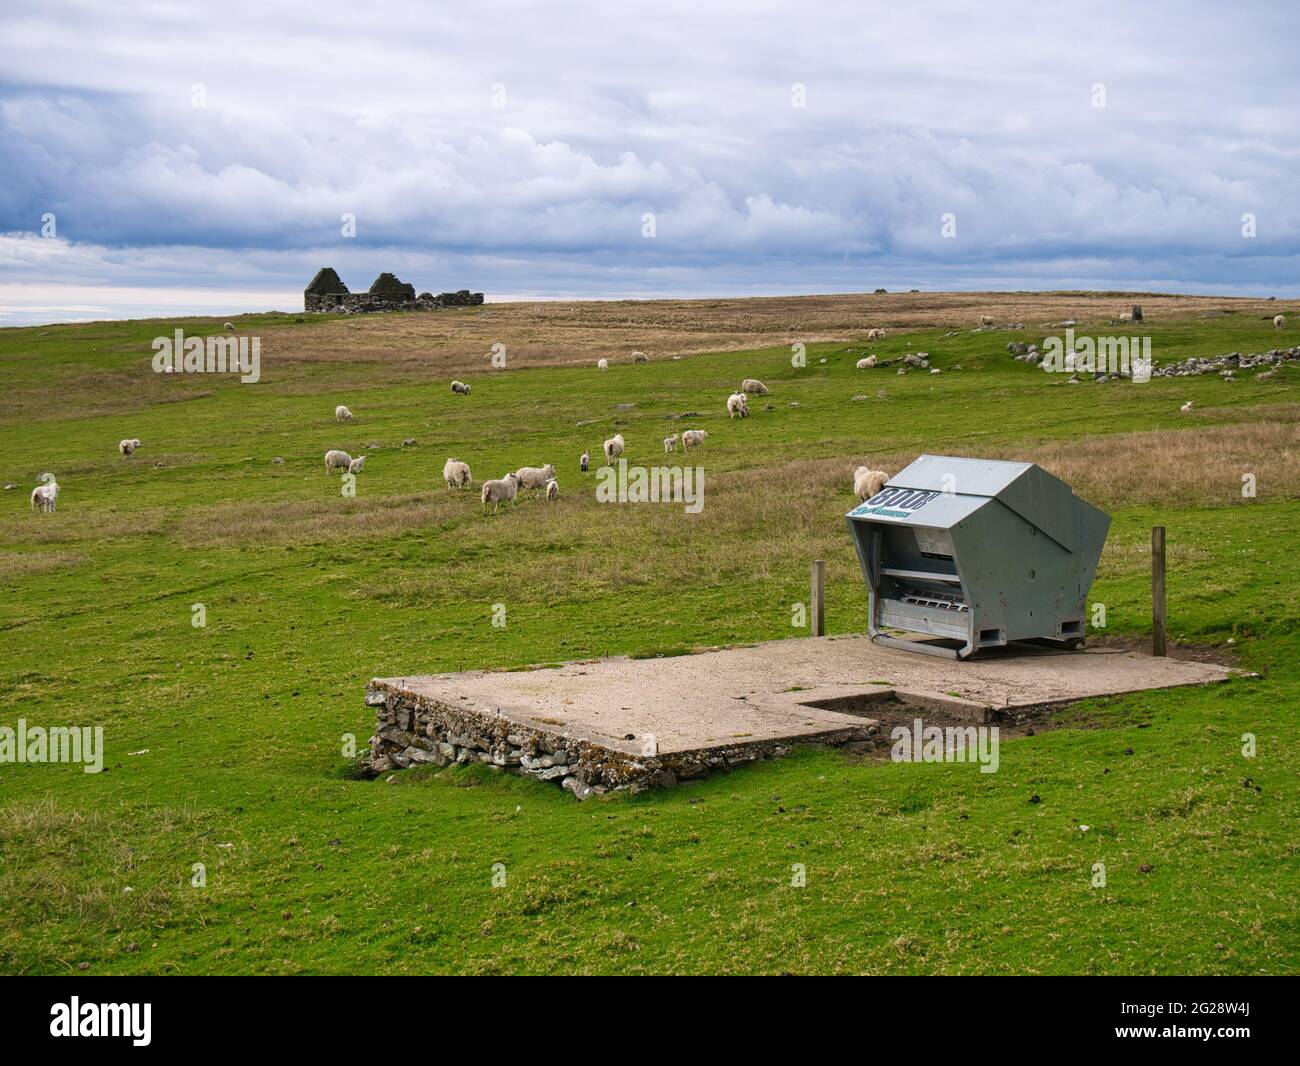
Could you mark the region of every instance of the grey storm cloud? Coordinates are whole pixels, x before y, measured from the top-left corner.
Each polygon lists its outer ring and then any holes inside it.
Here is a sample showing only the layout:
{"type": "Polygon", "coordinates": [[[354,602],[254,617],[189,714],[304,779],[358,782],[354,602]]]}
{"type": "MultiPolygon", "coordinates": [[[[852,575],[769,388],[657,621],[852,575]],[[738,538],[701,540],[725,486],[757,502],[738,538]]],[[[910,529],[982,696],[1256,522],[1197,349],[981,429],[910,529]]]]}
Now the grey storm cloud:
{"type": "Polygon", "coordinates": [[[403,267],[421,287],[468,284],[497,293],[574,296],[853,290],[876,287],[1147,287],[1274,290],[1300,283],[1300,197],[1294,177],[1300,157],[1300,75],[1289,51],[1300,21],[1295,5],[1004,3],[991,12],[965,3],[878,4],[486,3],[448,8],[386,3],[108,5],[54,0],[10,12],[0,104],[0,307],[8,286],[150,286],[292,294],[323,261],[360,283],[369,270],[403,267]],[[45,214],[58,220],[55,239],[36,237],[45,214]],[[356,238],[341,235],[343,215],[356,216],[356,238]],[[642,236],[645,215],[654,214],[655,238],[642,236]]]}

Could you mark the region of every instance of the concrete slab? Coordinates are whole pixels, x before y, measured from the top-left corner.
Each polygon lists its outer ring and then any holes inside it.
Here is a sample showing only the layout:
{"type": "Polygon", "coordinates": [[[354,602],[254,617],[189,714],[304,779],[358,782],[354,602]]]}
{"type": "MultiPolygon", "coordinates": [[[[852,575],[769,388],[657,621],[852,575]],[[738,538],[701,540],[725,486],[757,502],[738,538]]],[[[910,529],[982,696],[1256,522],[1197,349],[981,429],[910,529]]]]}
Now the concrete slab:
{"type": "MultiPolygon", "coordinates": [[[[1214,664],[1148,656],[1108,647],[1069,652],[1020,644],[959,662],[875,645],[865,635],[789,640],[662,659],[613,658],[524,671],[485,671],[374,680],[371,702],[434,711],[441,725],[426,727],[430,737],[471,721],[542,739],[544,750],[574,740],[624,762],[654,753],[667,766],[682,767],[689,760],[715,765],[708,753],[723,750],[728,766],[740,750],[754,748],[747,758],[763,758],[792,743],[843,743],[867,736],[873,702],[895,698],[973,721],[1012,720],[1026,713],[1088,697],[1225,680],[1233,671],[1214,664]]],[[[391,755],[407,739],[402,728],[386,748],[391,755]]],[[[381,725],[393,730],[404,723],[381,714],[381,725]]]]}

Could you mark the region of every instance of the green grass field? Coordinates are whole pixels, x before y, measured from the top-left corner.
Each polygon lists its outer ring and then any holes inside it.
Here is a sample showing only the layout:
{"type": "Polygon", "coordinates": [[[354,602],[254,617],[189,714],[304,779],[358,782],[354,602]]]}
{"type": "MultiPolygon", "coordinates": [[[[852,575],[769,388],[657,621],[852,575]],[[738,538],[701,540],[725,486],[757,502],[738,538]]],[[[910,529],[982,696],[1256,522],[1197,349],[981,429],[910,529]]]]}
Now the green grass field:
{"type": "MultiPolygon", "coordinates": [[[[98,323],[0,331],[0,482],[19,485],[0,495],[0,725],[103,725],[106,773],[65,765],[0,765],[0,964],[7,973],[459,972],[464,973],[1285,973],[1299,970],[1300,566],[1300,368],[1273,377],[1069,385],[1007,357],[1007,340],[1041,340],[1044,332],[897,332],[872,349],[884,357],[925,349],[942,375],[856,370],[860,341],[812,343],[806,368],[791,367],[789,347],[629,364],[447,372],[274,357],[305,317],[238,320],[265,339],[262,382],[152,374],[150,337],[219,330],[220,321],[98,323]],[[862,631],[867,599],[841,515],[852,505],[850,468],[867,460],[893,471],[922,451],[1040,459],[1116,519],[1091,600],[1106,605],[1106,636],[1149,634],[1149,527],[1169,528],[1171,635],[1184,643],[1227,645],[1260,677],[1080,705],[1062,713],[1068,727],[1004,743],[996,775],[965,765],[889,764],[813,750],[663,792],[577,802],[556,787],[464,767],[359,780],[342,754],[345,733],[364,746],[374,720],[361,698],[370,677],[795,638],[790,605],[805,598],[809,560],[828,560],[828,631],[862,631]],[[599,505],[577,455],[622,430],[630,463],[661,463],[663,437],[691,425],[708,429],[705,508],[599,505]],[[483,516],[476,483],[524,464],[556,463],[562,496],[483,516]],[[322,470],[325,449],[369,455],[352,500],[322,470]],[[747,421],[728,421],[722,403],[747,375],[772,388],[747,421]],[[27,497],[44,469],[59,476],[58,513],[33,514],[27,497]],[[475,490],[449,493],[439,475],[448,455],[471,463],[475,490]],[[471,398],[450,395],[450,376],[473,381],[471,398]],[[133,460],[116,453],[122,437],[144,441],[133,460]],[[1257,475],[1257,496],[1242,498],[1241,474],[1257,475]],[[495,603],[506,605],[507,626],[490,625],[495,603]],[[1105,863],[1107,885],[1093,888],[1093,864],[1105,863]],[[357,421],[333,422],[342,401],[357,421]]],[[[1148,322],[1158,361],[1286,344],[1258,315],[1148,322]]]]}

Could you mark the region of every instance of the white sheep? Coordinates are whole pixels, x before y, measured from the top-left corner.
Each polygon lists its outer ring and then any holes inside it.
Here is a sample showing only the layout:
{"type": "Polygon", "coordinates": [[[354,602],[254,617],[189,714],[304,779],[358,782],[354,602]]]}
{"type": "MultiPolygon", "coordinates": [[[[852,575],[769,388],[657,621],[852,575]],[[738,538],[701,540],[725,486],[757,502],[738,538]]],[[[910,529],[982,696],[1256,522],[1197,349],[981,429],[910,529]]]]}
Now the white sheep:
{"type": "Polygon", "coordinates": [[[52,473],[42,473],[38,479],[43,484],[36,486],[31,495],[31,505],[33,510],[37,510],[42,513],[53,513],[56,509],[56,504],[59,491],[59,487],[52,473]]]}
{"type": "Polygon", "coordinates": [[[521,488],[530,489],[536,491],[544,488],[547,482],[555,478],[556,472],[553,464],[548,463],[539,468],[531,467],[520,468],[515,472],[515,476],[521,488]]]}
{"type": "Polygon", "coordinates": [[[119,449],[121,456],[130,458],[139,447],[141,443],[139,439],[124,439],[119,442],[119,449]]]}
{"type": "Polygon", "coordinates": [[[663,439],[665,453],[669,453],[674,452],[679,439],[679,434],[673,434],[663,439]]]}
{"type": "Polygon", "coordinates": [[[605,441],[603,445],[603,449],[607,464],[611,463],[623,454],[625,447],[625,441],[622,434],[617,434],[612,438],[605,441]]]}
{"type": "Polygon", "coordinates": [[[769,389],[761,380],[755,379],[746,379],[742,382],[741,391],[747,394],[756,395],[769,395],[769,389]]]}
{"type": "Polygon", "coordinates": [[[481,489],[481,501],[485,510],[488,502],[493,502],[493,513],[496,515],[500,502],[514,502],[517,495],[519,483],[514,472],[508,472],[500,479],[494,479],[483,482],[481,489]]]}
{"type": "Polygon", "coordinates": [[[365,454],[350,460],[348,464],[348,473],[355,475],[361,473],[364,469],[365,454]]]}
{"type": "Polygon", "coordinates": [[[1275,330],[1281,330],[1285,323],[1285,316],[1282,314],[1276,314],[1273,319],[1273,323],[1275,330]]]}
{"type": "Polygon", "coordinates": [[[460,488],[469,484],[471,480],[471,474],[470,467],[464,462],[449,457],[443,469],[443,477],[447,484],[448,488],[460,488]]]}
{"type": "Polygon", "coordinates": [[[453,394],[470,395],[471,391],[471,386],[458,380],[451,381],[451,390],[453,394]]]}
{"type": "Polygon", "coordinates": [[[746,396],[742,393],[734,393],[728,399],[726,405],[726,410],[731,418],[740,417],[747,417],[749,413],[746,396]]]}
{"type": "Polygon", "coordinates": [[[890,475],[883,471],[873,470],[865,466],[858,466],[853,473],[853,480],[854,492],[860,501],[866,501],[879,493],[888,480],[890,475]]]}
{"type": "Polygon", "coordinates": [[[874,354],[857,361],[856,368],[862,370],[873,368],[877,365],[877,358],[874,354]]]}
{"type": "Polygon", "coordinates": [[[607,358],[600,358],[597,362],[597,368],[601,371],[607,371],[609,367],[609,363],[607,358]]]}
{"type": "Polygon", "coordinates": [[[979,324],[981,327],[992,326],[994,323],[994,318],[989,315],[981,315],[979,319],[979,324]]]}
{"type": "Polygon", "coordinates": [[[336,421],[339,422],[351,421],[353,418],[353,414],[347,406],[341,404],[336,407],[335,412],[336,421]]]}
{"type": "Polygon", "coordinates": [[[555,478],[551,478],[547,482],[545,487],[546,491],[546,500],[551,501],[557,500],[558,495],[558,483],[555,478]]]}
{"type": "Polygon", "coordinates": [[[1180,413],[1191,413],[1193,409],[1193,401],[1187,400],[1180,408],[1180,413]]]}
{"type": "Polygon", "coordinates": [[[324,459],[327,476],[336,469],[341,471],[348,470],[352,461],[351,456],[343,450],[330,450],[326,452],[324,459]]]}
{"type": "Polygon", "coordinates": [[[225,322],[223,327],[225,331],[230,332],[235,332],[236,328],[234,324],[230,322],[225,322]]]}
{"type": "Polygon", "coordinates": [[[708,436],[708,432],[703,430],[686,430],[681,437],[684,452],[693,446],[700,447],[708,436]]]}
{"type": "Polygon", "coordinates": [[[883,328],[874,328],[867,331],[867,340],[882,340],[886,338],[888,332],[883,328]]]}
{"type": "Polygon", "coordinates": [[[584,451],[580,457],[580,468],[582,472],[587,472],[589,468],[590,457],[588,452],[584,451]]]}
{"type": "Polygon", "coordinates": [[[649,358],[645,353],[638,351],[633,351],[631,354],[632,362],[635,364],[649,362],[649,358]]]}

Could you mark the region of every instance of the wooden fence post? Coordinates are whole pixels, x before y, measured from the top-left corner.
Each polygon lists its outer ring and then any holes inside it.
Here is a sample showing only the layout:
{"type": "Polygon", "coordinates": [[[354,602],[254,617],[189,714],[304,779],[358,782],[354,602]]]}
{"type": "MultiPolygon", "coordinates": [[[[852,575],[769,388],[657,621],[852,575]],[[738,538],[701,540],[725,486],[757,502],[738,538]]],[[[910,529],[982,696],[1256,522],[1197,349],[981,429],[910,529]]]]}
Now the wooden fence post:
{"type": "Polygon", "coordinates": [[[824,635],[824,608],[825,564],[824,560],[816,560],[812,563],[811,572],[811,597],[810,610],[811,620],[810,624],[812,636],[819,637],[824,635]]]}
{"type": "Polygon", "coordinates": [[[1152,532],[1152,608],[1153,636],[1152,655],[1159,657],[1166,656],[1166,531],[1164,526],[1154,526],[1152,532]]]}

